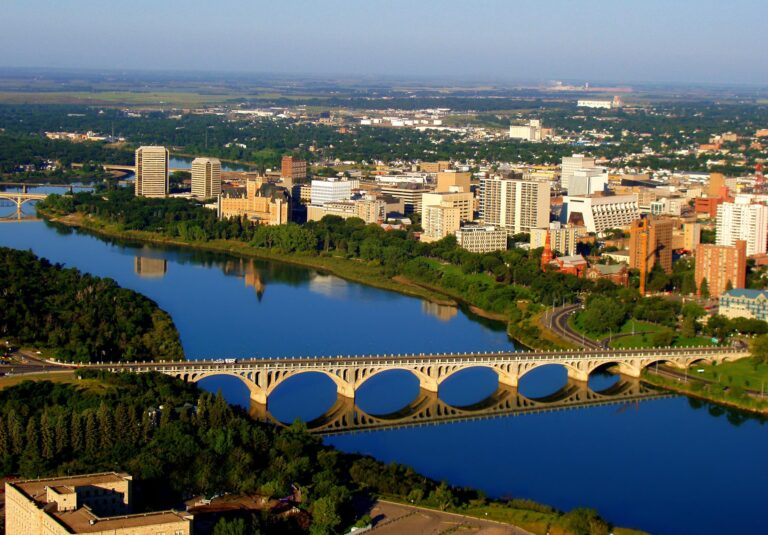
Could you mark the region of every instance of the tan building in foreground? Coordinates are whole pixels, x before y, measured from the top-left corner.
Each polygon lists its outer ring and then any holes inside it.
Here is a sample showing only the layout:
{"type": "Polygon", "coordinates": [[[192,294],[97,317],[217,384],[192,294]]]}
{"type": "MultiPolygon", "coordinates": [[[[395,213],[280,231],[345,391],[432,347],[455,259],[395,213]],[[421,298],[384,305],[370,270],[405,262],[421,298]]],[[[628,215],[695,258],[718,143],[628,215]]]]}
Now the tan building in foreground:
{"type": "Polygon", "coordinates": [[[378,200],[357,200],[353,201],[340,201],[328,202],[322,205],[307,205],[307,221],[320,221],[324,216],[329,215],[339,216],[345,219],[356,217],[361,219],[367,223],[379,223],[385,221],[385,213],[386,203],[378,200]]]}
{"type": "Polygon", "coordinates": [[[422,220],[422,225],[424,232],[421,237],[421,241],[428,242],[437,241],[451,234],[454,234],[460,228],[461,220],[461,212],[459,208],[448,203],[438,205],[432,205],[423,207],[422,220]]]}
{"type": "Polygon", "coordinates": [[[77,476],[7,482],[5,486],[5,529],[7,534],[62,535],[81,534],[104,535],[192,535],[192,515],[173,511],[132,514],[132,477],[126,474],[110,472],[77,476]]]}
{"type": "Polygon", "coordinates": [[[470,252],[479,253],[484,253],[507,249],[507,232],[500,228],[490,225],[468,225],[462,227],[455,232],[458,245],[470,252]]]}
{"type": "Polygon", "coordinates": [[[452,170],[447,171],[442,171],[437,173],[437,179],[436,192],[460,192],[469,193],[471,185],[471,172],[460,172],[452,170]]]}
{"type": "Polygon", "coordinates": [[[274,225],[285,224],[289,222],[289,197],[286,190],[266,181],[265,177],[247,178],[245,191],[241,188],[225,191],[219,198],[219,214],[220,218],[239,217],[246,217],[253,222],[261,224],[274,225]]]}
{"type": "Polygon", "coordinates": [[[472,192],[435,192],[433,193],[426,193],[422,194],[422,211],[428,206],[450,205],[459,209],[461,220],[469,222],[474,220],[473,216],[474,212],[473,207],[474,201],[472,192]]]}

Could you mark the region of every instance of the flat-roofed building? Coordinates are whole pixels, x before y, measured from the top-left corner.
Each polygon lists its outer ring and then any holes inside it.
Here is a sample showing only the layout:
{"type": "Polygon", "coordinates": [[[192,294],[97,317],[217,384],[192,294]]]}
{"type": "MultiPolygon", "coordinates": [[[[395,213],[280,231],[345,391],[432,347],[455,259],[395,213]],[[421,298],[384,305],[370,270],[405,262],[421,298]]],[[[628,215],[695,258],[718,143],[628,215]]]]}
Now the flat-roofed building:
{"type": "Polygon", "coordinates": [[[574,170],[569,180],[568,191],[568,195],[579,196],[590,195],[598,193],[602,193],[606,191],[608,182],[608,173],[607,169],[600,167],[593,167],[591,168],[582,168],[574,170]]]}
{"type": "Polygon", "coordinates": [[[741,240],[732,246],[707,244],[699,244],[696,249],[695,274],[695,281],[699,295],[701,295],[702,282],[706,279],[710,297],[717,298],[725,292],[730,282],[731,288],[744,288],[746,280],[746,242],[741,240]]]}
{"type": "Polygon", "coordinates": [[[307,162],[303,160],[287,155],[282,157],[281,164],[281,169],[280,176],[286,187],[291,188],[296,183],[303,181],[307,176],[307,162]]]}
{"type": "Polygon", "coordinates": [[[535,249],[545,246],[547,235],[550,237],[550,248],[561,255],[570,256],[577,254],[577,247],[579,240],[588,234],[586,227],[574,225],[564,225],[558,222],[551,222],[548,227],[540,228],[535,228],[530,230],[530,248],[535,249]]]}
{"type": "Polygon", "coordinates": [[[447,171],[442,171],[437,173],[437,181],[436,192],[460,192],[469,193],[471,190],[471,172],[447,171]]]}
{"type": "Polygon", "coordinates": [[[744,240],[747,244],[746,252],[748,256],[766,253],[768,237],[768,205],[750,203],[748,199],[737,198],[735,202],[723,202],[717,207],[716,232],[716,244],[721,245],[733,245],[739,240],[744,240]]]}
{"type": "Polygon", "coordinates": [[[312,205],[321,205],[327,202],[341,201],[351,199],[354,190],[359,189],[360,185],[358,180],[342,180],[334,178],[324,180],[314,179],[311,183],[311,189],[310,200],[312,205]]]}
{"type": "Polygon", "coordinates": [[[135,182],[134,187],[136,196],[155,197],[167,197],[169,190],[169,152],[165,147],[159,146],[141,146],[135,152],[135,182]]]}
{"type": "Polygon", "coordinates": [[[342,217],[343,219],[354,218],[359,218],[368,223],[382,223],[386,218],[386,202],[379,200],[367,200],[338,201],[328,202],[322,205],[307,205],[307,221],[318,221],[327,215],[332,215],[342,217]]]}
{"type": "Polygon", "coordinates": [[[768,291],[763,290],[745,289],[742,288],[738,289],[732,289],[725,292],[720,296],[718,313],[721,315],[730,318],[740,317],[768,321],[768,291]]]}
{"type": "Polygon", "coordinates": [[[377,189],[380,193],[394,197],[403,200],[404,214],[418,213],[422,213],[422,195],[434,191],[430,188],[414,184],[397,184],[395,185],[382,185],[377,189]]]}
{"type": "Polygon", "coordinates": [[[701,241],[701,232],[702,226],[700,223],[690,222],[686,222],[683,226],[683,232],[684,238],[683,243],[683,247],[686,251],[693,252],[701,241]]]}
{"type": "Polygon", "coordinates": [[[87,533],[93,535],[112,535],[119,534],[142,535],[192,535],[192,515],[175,511],[146,512],[132,515],[132,477],[126,474],[111,472],[77,476],[15,481],[5,483],[5,526],[7,534],[52,535],[66,535],[87,533]]]}
{"type": "Polygon", "coordinates": [[[454,234],[460,228],[461,222],[461,213],[459,208],[447,203],[442,205],[431,205],[423,208],[422,217],[422,226],[424,230],[420,239],[425,242],[430,242],[437,241],[449,235],[454,234]]]}
{"type": "Polygon", "coordinates": [[[629,253],[629,267],[635,269],[640,269],[644,267],[649,273],[657,262],[666,273],[672,273],[673,234],[674,222],[668,219],[647,219],[644,224],[643,220],[637,220],[633,222],[630,228],[629,253]]]}
{"type": "Polygon", "coordinates": [[[549,222],[550,210],[550,185],[548,181],[511,178],[504,178],[499,175],[481,179],[480,200],[480,218],[484,223],[501,227],[509,234],[530,232],[531,228],[538,228],[547,226],[549,222]]]}
{"type": "Polygon", "coordinates": [[[639,211],[635,195],[616,195],[614,196],[586,196],[582,197],[568,196],[563,198],[564,208],[561,213],[565,223],[585,226],[588,232],[599,234],[609,229],[617,228],[622,229],[629,228],[633,221],[639,218],[639,211]]]}
{"type": "Polygon", "coordinates": [[[470,192],[456,192],[454,193],[443,192],[439,193],[426,193],[422,194],[422,212],[426,206],[430,206],[447,204],[459,208],[461,220],[465,222],[473,221],[474,207],[474,195],[470,192]]]}
{"type": "Polygon", "coordinates": [[[221,161],[215,158],[196,158],[192,161],[191,168],[191,191],[193,196],[205,199],[209,199],[218,196],[221,192],[221,161]]]}
{"type": "Polygon", "coordinates": [[[458,245],[470,252],[479,253],[484,253],[507,249],[507,233],[503,229],[490,225],[466,225],[459,228],[455,233],[458,245]]]}
{"type": "Polygon", "coordinates": [[[419,170],[423,172],[430,173],[438,173],[450,169],[451,165],[451,161],[440,161],[436,162],[421,162],[419,165],[419,170]]]}
{"type": "Polygon", "coordinates": [[[525,125],[511,125],[509,129],[509,137],[512,139],[517,139],[527,141],[541,141],[544,136],[540,120],[531,120],[525,125]]]}
{"type": "Polygon", "coordinates": [[[562,188],[568,190],[571,178],[577,169],[587,169],[594,168],[596,165],[594,157],[588,157],[583,155],[575,154],[570,157],[563,157],[561,164],[561,178],[560,180],[562,188]]]}

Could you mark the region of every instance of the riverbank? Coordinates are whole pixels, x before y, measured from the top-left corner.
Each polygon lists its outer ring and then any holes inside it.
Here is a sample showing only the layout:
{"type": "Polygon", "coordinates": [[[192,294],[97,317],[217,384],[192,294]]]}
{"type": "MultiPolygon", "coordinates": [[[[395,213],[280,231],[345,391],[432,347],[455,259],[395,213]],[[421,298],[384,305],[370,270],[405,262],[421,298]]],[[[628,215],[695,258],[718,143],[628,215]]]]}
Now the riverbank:
{"type": "Polygon", "coordinates": [[[506,324],[509,336],[517,343],[531,349],[550,349],[558,345],[552,340],[532,332],[530,325],[536,326],[536,322],[531,323],[529,317],[524,317],[518,323],[511,322],[507,316],[482,309],[464,300],[459,295],[436,286],[414,281],[402,275],[387,277],[378,266],[373,266],[360,260],[349,259],[322,253],[318,255],[285,254],[261,248],[254,247],[247,243],[234,240],[211,240],[203,242],[171,238],[155,232],[132,230],[126,231],[113,224],[103,222],[92,216],[76,213],[61,216],[38,209],[38,214],[46,220],[67,226],[82,229],[104,237],[145,243],[188,248],[204,251],[223,253],[249,258],[279,262],[313,269],[334,275],[349,281],[422,299],[442,306],[465,307],[468,312],[485,319],[506,324]]]}

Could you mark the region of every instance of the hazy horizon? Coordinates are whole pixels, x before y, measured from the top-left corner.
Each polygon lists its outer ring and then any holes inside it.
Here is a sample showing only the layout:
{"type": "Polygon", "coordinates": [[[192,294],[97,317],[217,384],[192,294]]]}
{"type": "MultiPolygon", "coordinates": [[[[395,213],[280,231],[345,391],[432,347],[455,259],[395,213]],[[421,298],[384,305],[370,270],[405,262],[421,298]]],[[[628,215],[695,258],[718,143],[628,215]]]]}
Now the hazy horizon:
{"type": "Polygon", "coordinates": [[[305,0],[277,3],[222,0],[214,4],[199,0],[156,2],[141,0],[124,3],[89,0],[61,3],[50,0],[10,0],[4,11],[4,31],[0,36],[0,66],[8,68],[44,68],[122,71],[260,74],[303,76],[469,80],[528,83],[561,80],[572,82],[731,85],[768,85],[768,34],[761,25],[768,14],[768,4],[758,0],[734,0],[726,5],[716,0],[630,1],[585,0],[577,3],[564,0],[521,1],[481,0],[471,4],[454,0],[426,0],[421,2],[329,0],[321,3],[305,0]]]}

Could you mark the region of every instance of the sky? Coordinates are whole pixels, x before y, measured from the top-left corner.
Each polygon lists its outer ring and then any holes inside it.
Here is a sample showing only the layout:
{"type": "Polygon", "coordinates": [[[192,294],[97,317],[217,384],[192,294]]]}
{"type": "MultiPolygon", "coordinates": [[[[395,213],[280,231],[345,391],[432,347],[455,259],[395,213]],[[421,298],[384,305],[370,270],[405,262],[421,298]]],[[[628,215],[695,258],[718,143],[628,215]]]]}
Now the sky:
{"type": "Polygon", "coordinates": [[[366,76],[447,77],[460,79],[526,81],[562,80],[600,82],[648,82],[768,84],[768,0],[234,0],[1,0],[0,67],[47,67],[101,69],[200,71],[366,76]]]}

